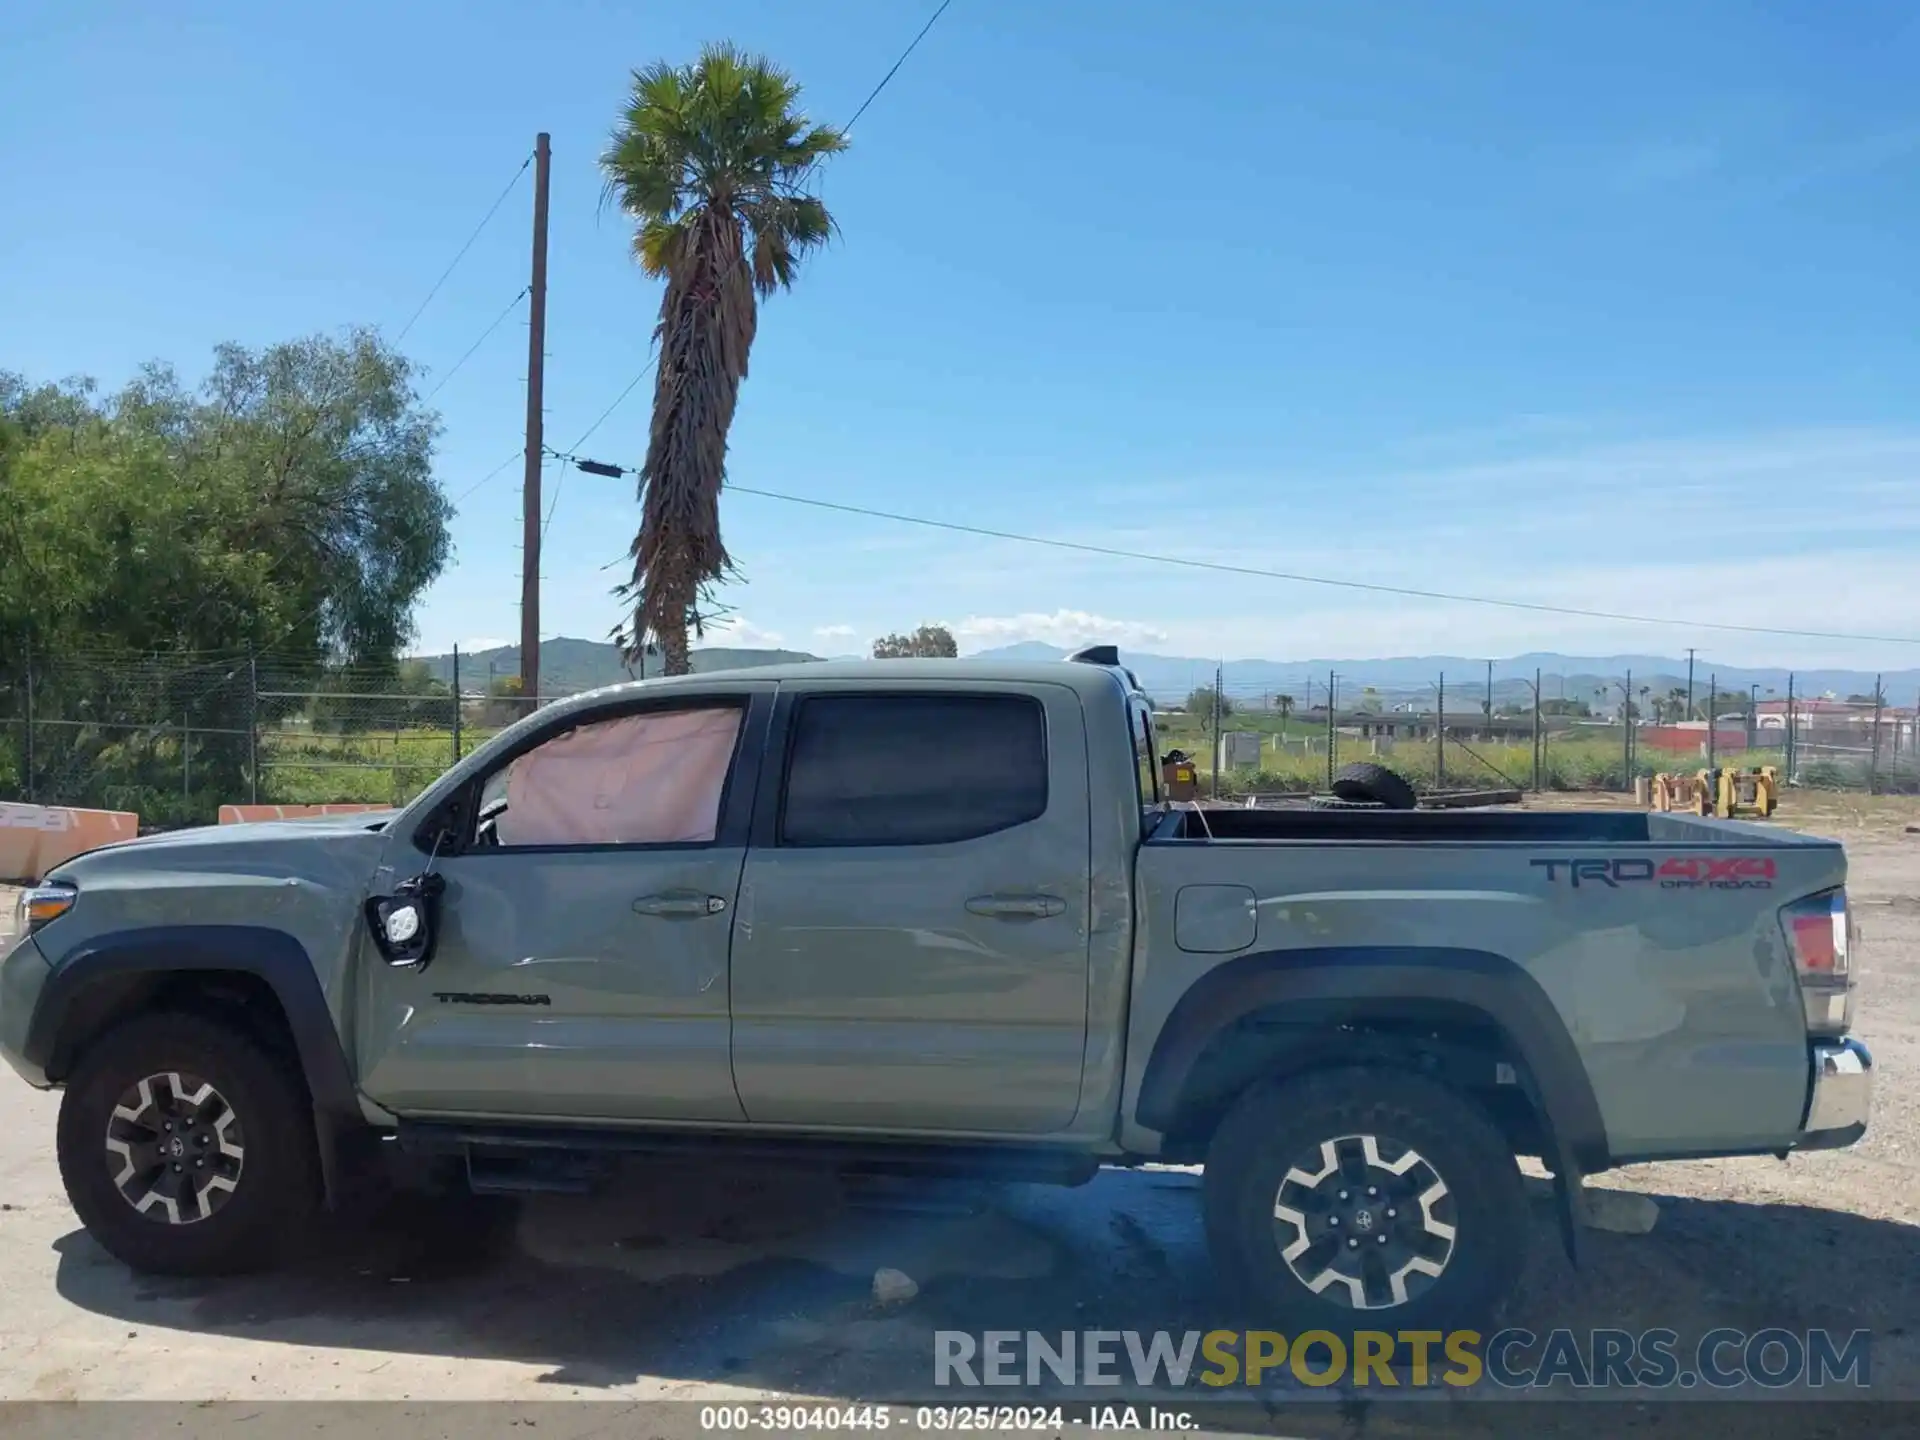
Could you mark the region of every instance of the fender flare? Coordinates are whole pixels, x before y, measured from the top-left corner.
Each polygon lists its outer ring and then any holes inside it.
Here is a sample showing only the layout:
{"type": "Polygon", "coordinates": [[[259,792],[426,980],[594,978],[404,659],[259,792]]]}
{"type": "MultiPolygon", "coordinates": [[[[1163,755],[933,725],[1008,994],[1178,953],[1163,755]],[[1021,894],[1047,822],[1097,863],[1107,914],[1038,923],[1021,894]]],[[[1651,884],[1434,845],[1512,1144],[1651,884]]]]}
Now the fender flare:
{"type": "Polygon", "coordinates": [[[99,935],[58,958],[35,1006],[22,1049],[23,1057],[58,1080],[71,1065],[70,1042],[62,1033],[76,1005],[93,985],[120,977],[188,972],[238,972],[258,977],[272,989],[286,1017],[324,1142],[335,1127],[362,1119],[351,1071],[309,953],[295,938],[278,929],[240,925],[183,925],[132,929],[99,935]]]}
{"type": "Polygon", "coordinates": [[[1515,962],[1487,952],[1458,948],[1397,947],[1329,948],[1257,952],[1229,960],[1200,977],[1177,1003],[1157,1037],[1144,1072],[1134,1113],[1142,1126],[1164,1132],[1176,1123],[1184,1089],[1197,1062],[1216,1037],[1255,1011],[1304,1002],[1350,1006],[1360,1015],[1371,1002],[1440,1001],[1462,1006],[1484,1015],[1504,1036],[1530,1073],[1545,1119],[1562,1154],[1587,1174],[1608,1167],[1606,1132],[1585,1066],[1559,1013],[1537,981],[1515,962]]]}

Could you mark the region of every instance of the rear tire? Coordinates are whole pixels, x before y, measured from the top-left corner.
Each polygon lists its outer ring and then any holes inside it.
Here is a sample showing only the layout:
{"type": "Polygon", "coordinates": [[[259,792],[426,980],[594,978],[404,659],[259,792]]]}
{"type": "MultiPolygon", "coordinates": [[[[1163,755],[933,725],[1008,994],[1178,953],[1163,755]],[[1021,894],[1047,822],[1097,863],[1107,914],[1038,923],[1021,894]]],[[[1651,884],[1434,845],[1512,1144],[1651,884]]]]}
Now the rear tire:
{"type": "Polygon", "coordinates": [[[70,1202],[89,1233],[109,1252],[139,1272],[206,1276],[258,1268],[281,1257],[310,1234],[320,1198],[318,1155],[309,1103],[296,1080],[248,1037],[197,1014],[161,1013],[132,1019],[90,1044],[69,1078],[58,1119],[58,1164],[70,1202]]]}
{"type": "Polygon", "coordinates": [[[1352,802],[1373,802],[1393,810],[1409,810],[1417,808],[1418,798],[1414,787],[1406,778],[1386,767],[1368,762],[1360,762],[1344,766],[1329,787],[1337,798],[1352,802]]]}
{"type": "Polygon", "coordinates": [[[1203,1189],[1207,1235],[1216,1268],[1254,1304],[1295,1328],[1333,1331],[1443,1329],[1484,1324],[1516,1286],[1523,1270],[1529,1219],[1522,1178],[1508,1143],[1483,1110],[1423,1076],[1355,1066],[1252,1088],[1234,1105],[1216,1132],[1208,1152],[1203,1189]]]}

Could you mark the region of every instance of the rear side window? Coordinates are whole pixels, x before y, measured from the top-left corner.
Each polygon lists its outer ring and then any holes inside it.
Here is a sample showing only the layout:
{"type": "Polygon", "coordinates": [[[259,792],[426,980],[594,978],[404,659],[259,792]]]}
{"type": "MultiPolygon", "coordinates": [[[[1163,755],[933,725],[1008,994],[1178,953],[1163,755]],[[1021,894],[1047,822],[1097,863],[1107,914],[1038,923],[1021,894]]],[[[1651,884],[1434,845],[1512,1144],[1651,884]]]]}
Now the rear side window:
{"type": "Polygon", "coordinates": [[[989,835],[1039,818],[1047,807],[1047,762],[1044,715],[1038,702],[1023,696],[945,694],[817,697],[803,699],[797,707],[781,819],[781,843],[796,846],[889,846],[952,843],[989,835]]]}

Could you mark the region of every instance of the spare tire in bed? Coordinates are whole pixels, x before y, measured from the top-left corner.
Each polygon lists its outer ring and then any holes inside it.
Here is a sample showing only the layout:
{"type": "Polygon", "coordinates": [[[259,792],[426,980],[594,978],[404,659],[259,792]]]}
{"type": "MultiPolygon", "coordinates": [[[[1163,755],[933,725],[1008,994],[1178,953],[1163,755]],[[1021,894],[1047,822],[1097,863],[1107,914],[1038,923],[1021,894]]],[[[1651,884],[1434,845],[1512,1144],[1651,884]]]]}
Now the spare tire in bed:
{"type": "Polygon", "coordinates": [[[1417,796],[1412,784],[1398,773],[1377,764],[1362,762],[1343,767],[1329,787],[1337,798],[1352,802],[1373,802],[1389,809],[1406,810],[1417,808],[1417,796]]]}

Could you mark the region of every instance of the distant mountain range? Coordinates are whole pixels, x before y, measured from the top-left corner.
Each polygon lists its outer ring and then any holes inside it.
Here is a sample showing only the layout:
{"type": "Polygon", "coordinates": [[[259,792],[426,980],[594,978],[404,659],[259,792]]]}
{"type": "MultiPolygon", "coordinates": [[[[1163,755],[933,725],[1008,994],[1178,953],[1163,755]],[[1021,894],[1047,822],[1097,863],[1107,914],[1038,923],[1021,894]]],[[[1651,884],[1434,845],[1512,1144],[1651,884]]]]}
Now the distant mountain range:
{"type": "MultiPolygon", "coordinates": [[[[1486,694],[1487,659],[1458,656],[1286,660],[1236,659],[1224,662],[1225,691],[1236,700],[1289,693],[1301,704],[1324,703],[1328,673],[1335,672],[1343,706],[1372,688],[1382,700],[1431,698],[1439,675],[1445,674],[1449,696],[1460,695],[1462,707],[1477,706],[1486,694]]],[[[1630,671],[1636,693],[1645,688],[1658,695],[1687,686],[1685,659],[1644,655],[1593,657],[1532,653],[1494,661],[1494,705],[1527,702],[1536,669],[1548,698],[1581,698],[1603,713],[1618,704],[1619,684],[1630,671]]],[[[557,695],[635,679],[611,643],[557,637],[541,644],[542,691],[557,695]]],[[[1216,660],[1123,651],[1122,659],[1156,699],[1177,700],[1213,682],[1216,660]]],[[[1786,669],[1723,666],[1702,660],[1695,665],[1695,699],[1704,706],[1712,682],[1724,692],[1744,696],[1756,685],[1762,698],[1785,696],[1789,673],[1786,669]]],[[[712,647],[692,651],[695,672],[817,661],[819,656],[792,650],[712,647]]],[[[1793,671],[1795,692],[1802,696],[1870,694],[1876,677],[1871,673],[1837,668],[1793,671]]],[[[492,677],[519,673],[519,647],[503,646],[459,656],[461,688],[482,691],[492,677]]],[[[1041,660],[1062,659],[1069,651],[1039,642],[1023,642],[976,653],[971,659],[1041,660]]],[[[1890,704],[1909,704],[1920,690],[1920,670],[1903,670],[1880,677],[1890,704]]],[[[453,679],[452,655],[415,656],[444,682],[453,679]]],[[[649,660],[648,673],[657,673],[658,657],[649,660]]]]}
{"type": "MultiPolygon", "coordinates": [[[[1159,699],[1181,699],[1200,686],[1211,686],[1217,665],[1222,669],[1225,692],[1236,698],[1286,693],[1305,703],[1324,703],[1329,672],[1335,673],[1342,705],[1372,687],[1383,699],[1432,697],[1439,677],[1445,675],[1449,695],[1459,693],[1465,704],[1477,705],[1486,692],[1488,665],[1486,657],[1426,656],[1380,658],[1321,658],[1282,662],[1263,659],[1214,660],[1122,651],[1122,658],[1145,689],[1159,699]]],[[[1610,710],[1619,702],[1619,684],[1630,672],[1636,694],[1644,687],[1657,695],[1687,687],[1686,660],[1651,655],[1571,656],[1554,653],[1529,653],[1493,661],[1494,705],[1526,702],[1536,669],[1547,698],[1582,698],[1599,710],[1610,710]]],[[[1756,685],[1762,698],[1785,696],[1790,672],[1783,668],[1742,668],[1697,660],[1693,671],[1696,700],[1704,706],[1713,683],[1723,692],[1746,697],[1756,685]]],[[[1795,693],[1802,696],[1870,694],[1876,678],[1872,672],[1824,668],[1792,671],[1795,693]]],[[[981,652],[975,658],[1058,659],[1070,652],[1039,642],[1024,642],[981,652]]],[[[1911,704],[1920,688],[1920,670],[1904,670],[1880,676],[1889,703],[1911,704]]]]}

